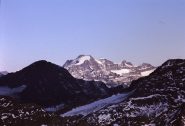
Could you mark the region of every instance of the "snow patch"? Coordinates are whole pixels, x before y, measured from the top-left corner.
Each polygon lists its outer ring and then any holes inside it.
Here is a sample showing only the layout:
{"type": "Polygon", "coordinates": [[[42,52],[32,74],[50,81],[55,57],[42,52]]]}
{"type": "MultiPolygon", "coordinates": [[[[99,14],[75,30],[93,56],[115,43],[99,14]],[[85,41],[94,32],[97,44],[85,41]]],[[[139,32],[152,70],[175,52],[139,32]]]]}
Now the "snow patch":
{"type": "Polygon", "coordinates": [[[113,124],[113,126],[121,126],[118,124],[113,124]]]}
{"type": "Polygon", "coordinates": [[[27,86],[25,85],[20,86],[15,88],[10,88],[5,86],[1,87],[0,88],[0,95],[11,95],[22,92],[27,86]]]}
{"type": "Polygon", "coordinates": [[[63,108],[64,106],[63,102],[62,104],[60,104],[56,106],[45,108],[45,110],[51,112],[55,112],[63,108]]]}
{"type": "Polygon", "coordinates": [[[141,73],[142,76],[147,76],[152,73],[155,69],[151,69],[153,70],[150,70],[142,72],[141,73]]]}
{"type": "Polygon", "coordinates": [[[119,75],[126,74],[126,73],[130,73],[130,69],[123,69],[119,70],[112,70],[110,71],[119,75]]]}
{"type": "Polygon", "coordinates": [[[110,120],[111,116],[110,114],[100,114],[98,117],[98,122],[101,123],[107,121],[105,120],[110,120]]]}
{"type": "Polygon", "coordinates": [[[2,115],[1,120],[7,119],[9,117],[5,116],[3,116],[2,115]]]}
{"type": "Polygon", "coordinates": [[[99,60],[95,59],[95,61],[99,64],[103,65],[103,63],[99,60]]]}
{"type": "Polygon", "coordinates": [[[74,65],[79,65],[83,64],[86,60],[90,60],[91,57],[89,56],[82,56],[84,57],[80,57],[77,61],[79,62],[74,65]]]}
{"type": "Polygon", "coordinates": [[[126,63],[124,64],[128,67],[132,67],[134,66],[126,63]]]}
{"type": "Polygon", "coordinates": [[[147,99],[155,97],[158,97],[159,95],[159,97],[163,95],[157,94],[153,94],[155,95],[151,95],[144,97],[130,98],[133,100],[140,100],[147,99]]]}
{"type": "Polygon", "coordinates": [[[142,125],[145,126],[157,126],[154,124],[144,124],[146,125],[142,125]]]}

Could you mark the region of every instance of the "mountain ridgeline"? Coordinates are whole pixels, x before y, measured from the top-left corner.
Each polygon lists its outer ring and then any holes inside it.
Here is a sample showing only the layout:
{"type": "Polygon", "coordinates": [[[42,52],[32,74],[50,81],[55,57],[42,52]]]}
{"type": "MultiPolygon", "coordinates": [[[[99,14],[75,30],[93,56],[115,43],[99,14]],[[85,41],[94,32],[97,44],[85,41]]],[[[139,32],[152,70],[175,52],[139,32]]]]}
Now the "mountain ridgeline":
{"type": "Polygon", "coordinates": [[[81,55],[76,58],[77,59],[72,60],[68,60],[63,66],[65,68],[76,78],[88,80],[96,80],[104,82],[108,86],[112,87],[113,86],[117,86],[118,84],[122,84],[123,86],[128,87],[131,81],[135,80],[141,77],[149,75],[150,73],[154,71],[156,67],[152,66],[151,64],[145,63],[142,64],[138,66],[134,65],[130,62],[128,62],[125,60],[124,60],[119,64],[118,64],[106,59],[96,59],[93,57],[89,55],[81,55]]]}
{"type": "Polygon", "coordinates": [[[145,75],[152,71],[155,71],[147,76],[140,76],[140,78],[132,81],[130,85],[127,89],[128,92],[123,92],[122,87],[108,88],[103,82],[97,81],[85,81],[81,79],[76,79],[64,68],[44,60],[38,61],[14,73],[7,74],[0,77],[0,125],[13,125],[17,126],[22,125],[40,125],[79,126],[107,126],[105,125],[121,126],[181,126],[185,125],[185,59],[172,59],[167,61],[157,68],[153,67],[148,64],[144,64],[141,66],[134,66],[130,63],[126,62],[123,63],[122,69],[117,68],[118,64],[113,66],[104,64],[103,61],[112,63],[104,60],[98,61],[89,56],[80,56],[75,60],[67,61],[64,67],[70,69],[76,70],[76,74],[83,75],[85,79],[90,71],[90,78],[92,75],[103,76],[105,74],[97,74],[102,71],[91,70],[97,68],[102,67],[103,72],[108,73],[107,76],[115,75],[121,78],[131,74],[136,68],[135,72],[145,75]],[[53,109],[51,108],[54,107],[58,110],[54,113],[47,112],[53,109]],[[111,95],[117,93],[122,93],[117,95],[111,95]],[[95,63],[103,64],[102,66],[95,63]]]}
{"type": "Polygon", "coordinates": [[[19,71],[14,73],[10,73],[5,76],[0,77],[0,86],[5,86],[13,90],[22,88],[22,91],[15,94],[14,95],[18,96],[23,103],[35,103],[46,107],[53,106],[59,104],[64,104],[68,108],[70,104],[72,108],[78,105],[82,104],[101,98],[109,96],[111,94],[109,90],[106,86],[106,85],[101,82],[87,81],[76,79],[65,69],[59,66],[49,62],[42,60],[38,61],[19,71]]]}

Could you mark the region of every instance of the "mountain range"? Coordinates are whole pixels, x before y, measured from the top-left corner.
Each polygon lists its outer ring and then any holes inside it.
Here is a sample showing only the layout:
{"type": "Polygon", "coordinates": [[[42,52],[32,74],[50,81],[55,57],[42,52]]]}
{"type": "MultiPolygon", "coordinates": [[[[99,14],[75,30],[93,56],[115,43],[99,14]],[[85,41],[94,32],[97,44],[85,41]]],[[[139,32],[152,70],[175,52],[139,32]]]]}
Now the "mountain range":
{"type": "Polygon", "coordinates": [[[185,126],[185,60],[179,59],[174,60],[169,60],[156,69],[153,73],[146,77],[141,78],[132,82],[130,87],[129,87],[132,92],[130,96],[129,96],[120,103],[107,106],[95,112],[93,112],[85,116],[81,115],[77,113],[73,118],[67,115],[69,117],[64,119],[64,121],[69,122],[69,126],[71,121],[73,124],[87,126],[103,126],[107,125],[116,126],[185,126]]]}
{"type": "MultiPolygon", "coordinates": [[[[106,84],[100,81],[89,81],[75,78],[64,68],[60,66],[44,60],[38,61],[33,63],[19,71],[13,73],[9,73],[0,77],[0,125],[12,125],[16,126],[25,125],[32,126],[30,125],[46,126],[44,125],[53,126],[53,125],[60,126],[104,126],[108,125],[117,126],[181,126],[185,125],[185,59],[172,59],[167,61],[157,68],[153,67],[154,71],[147,76],[141,76],[137,79],[132,81],[127,88],[120,88],[123,86],[111,87],[107,87],[106,84]]],[[[66,62],[72,66],[77,65],[84,65],[84,70],[90,64],[94,67],[100,67],[89,61],[93,60],[91,56],[81,56],[76,59],[82,59],[77,61],[73,60],[66,62]]],[[[126,69],[131,71],[136,68],[140,70],[140,74],[143,72],[147,72],[151,69],[151,65],[147,64],[139,66],[135,66],[130,63],[126,62],[125,67],[122,67],[123,71],[126,69]]],[[[113,66],[107,65],[106,71],[110,70],[112,75],[113,66]]],[[[119,67],[120,64],[114,65],[119,67]]],[[[114,69],[119,70],[116,66],[114,69]]]]}
{"type": "Polygon", "coordinates": [[[148,75],[156,69],[157,68],[151,65],[152,64],[144,63],[138,66],[134,65],[130,62],[128,62],[125,60],[123,60],[120,64],[114,63],[114,62],[107,59],[102,59],[104,58],[98,59],[96,59],[90,55],[80,55],[75,59],[71,60],[67,60],[63,67],[67,69],[71,74],[73,76],[76,78],[88,80],[102,81],[102,82],[106,83],[107,86],[117,86],[118,84],[122,84],[125,86],[129,86],[130,82],[144,76],[146,76],[148,75]]]}

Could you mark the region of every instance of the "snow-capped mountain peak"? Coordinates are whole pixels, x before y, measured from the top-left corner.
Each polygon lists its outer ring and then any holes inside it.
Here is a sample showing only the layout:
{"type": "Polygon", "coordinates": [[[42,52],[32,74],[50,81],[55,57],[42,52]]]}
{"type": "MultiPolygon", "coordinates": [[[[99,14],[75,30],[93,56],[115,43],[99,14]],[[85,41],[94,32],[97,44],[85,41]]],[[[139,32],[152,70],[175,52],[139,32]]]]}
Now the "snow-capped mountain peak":
{"type": "Polygon", "coordinates": [[[132,63],[130,62],[125,61],[127,60],[123,60],[120,65],[123,67],[134,67],[132,63]]]}
{"type": "Polygon", "coordinates": [[[85,61],[89,61],[91,58],[91,56],[87,55],[82,55],[78,57],[75,61],[75,65],[80,65],[84,63],[85,61]]]}
{"type": "Polygon", "coordinates": [[[75,65],[76,66],[84,65],[86,63],[92,63],[96,64],[103,65],[102,61],[94,58],[90,55],[79,55],[76,59],[72,60],[67,60],[65,64],[64,63],[63,67],[67,67],[75,65]]]}
{"type": "Polygon", "coordinates": [[[80,55],[75,59],[71,60],[67,60],[63,67],[67,69],[74,77],[87,80],[96,80],[105,82],[109,85],[110,84],[130,82],[133,80],[140,78],[138,77],[146,76],[150,73],[149,71],[152,70],[156,69],[155,68],[155,67],[147,63],[143,63],[142,65],[138,66],[133,65],[132,63],[125,60],[124,60],[120,63],[119,64],[105,58],[97,59],[93,57],[90,55],[80,55]],[[146,73],[140,73],[143,72],[144,72],[146,73]],[[146,72],[144,71],[147,71],[149,72],[146,72]]]}

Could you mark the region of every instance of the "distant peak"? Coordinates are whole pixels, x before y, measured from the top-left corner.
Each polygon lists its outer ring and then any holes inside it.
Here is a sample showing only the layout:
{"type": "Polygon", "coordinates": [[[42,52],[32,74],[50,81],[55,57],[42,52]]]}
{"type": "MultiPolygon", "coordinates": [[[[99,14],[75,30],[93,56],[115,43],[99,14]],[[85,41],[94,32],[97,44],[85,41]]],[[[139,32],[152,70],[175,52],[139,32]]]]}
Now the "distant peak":
{"type": "Polygon", "coordinates": [[[141,66],[151,66],[151,64],[147,63],[142,63],[141,66]]]}
{"type": "Polygon", "coordinates": [[[130,62],[125,61],[127,60],[123,60],[121,63],[122,66],[130,67],[134,67],[132,63],[130,62]]]}
{"type": "Polygon", "coordinates": [[[90,55],[84,55],[82,54],[78,56],[77,59],[84,57],[93,57],[90,55]]]}
{"type": "Polygon", "coordinates": [[[101,60],[99,61],[110,62],[114,63],[114,62],[110,60],[105,58],[98,59],[101,60]]]}
{"type": "Polygon", "coordinates": [[[74,59],[75,65],[80,65],[84,63],[85,61],[89,61],[92,57],[89,55],[82,55],[78,56],[78,57],[75,61],[74,59]]]}

